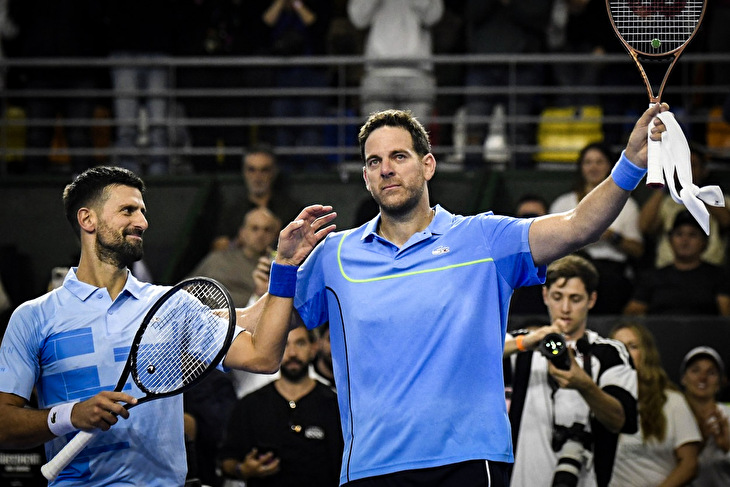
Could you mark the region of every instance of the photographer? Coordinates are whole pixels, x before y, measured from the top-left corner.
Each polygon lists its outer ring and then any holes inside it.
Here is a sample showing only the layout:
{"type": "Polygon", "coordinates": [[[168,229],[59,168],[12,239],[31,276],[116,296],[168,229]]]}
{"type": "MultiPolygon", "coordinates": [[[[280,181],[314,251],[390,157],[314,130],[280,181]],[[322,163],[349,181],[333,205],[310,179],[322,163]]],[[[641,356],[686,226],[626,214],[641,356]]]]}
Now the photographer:
{"type": "Polygon", "coordinates": [[[597,296],[598,272],[589,261],[576,255],[570,255],[552,263],[548,268],[542,295],[553,325],[508,337],[505,343],[505,355],[522,352],[513,357],[513,390],[509,414],[515,441],[515,461],[511,481],[513,486],[605,486],[609,483],[619,432],[632,433],[637,430],[637,377],[626,349],[620,342],[602,337],[586,328],[588,312],[594,306],[597,296]]]}

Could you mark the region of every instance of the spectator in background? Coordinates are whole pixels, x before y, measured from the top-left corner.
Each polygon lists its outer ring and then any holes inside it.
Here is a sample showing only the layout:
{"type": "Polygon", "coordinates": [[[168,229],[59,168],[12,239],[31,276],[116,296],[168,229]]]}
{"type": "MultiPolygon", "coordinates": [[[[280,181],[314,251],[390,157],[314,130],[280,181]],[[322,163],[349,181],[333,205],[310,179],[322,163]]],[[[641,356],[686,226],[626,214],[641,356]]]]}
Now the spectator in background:
{"type": "Polygon", "coordinates": [[[265,208],[254,208],[246,213],[240,227],[236,246],[221,250],[213,250],[192,270],[192,275],[209,277],[220,281],[229,291],[236,307],[241,308],[248,306],[250,298],[255,289],[255,285],[252,275],[259,262],[259,258],[271,253],[281,227],[281,221],[269,210],[265,208]]]}
{"type": "Polygon", "coordinates": [[[102,3],[106,5],[106,24],[111,61],[119,62],[111,67],[111,77],[114,94],[114,111],[116,126],[116,149],[120,151],[115,164],[139,174],[159,175],[168,173],[168,144],[167,121],[169,107],[167,99],[170,86],[169,69],[159,60],[174,53],[176,2],[172,0],[110,0],[102,3]],[[143,148],[149,150],[143,158],[137,151],[143,148]]]}
{"type": "Polygon", "coordinates": [[[637,377],[623,346],[619,341],[605,338],[587,328],[588,315],[597,298],[598,272],[588,260],[575,254],[553,261],[548,267],[544,288],[544,300],[552,325],[560,330],[566,346],[570,365],[568,369],[561,369],[537,350],[541,338],[548,329],[540,328],[526,335],[506,338],[503,354],[519,352],[528,360],[524,373],[518,373],[522,356],[516,358],[512,400],[509,414],[515,438],[515,461],[512,476],[512,486],[536,487],[561,484],[551,482],[559,460],[569,457],[573,466],[578,468],[579,485],[607,486],[613,467],[615,450],[619,433],[633,433],[637,431],[637,377]]]}
{"type": "Polygon", "coordinates": [[[312,363],[313,374],[316,379],[335,390],[336,386],[334,380],[333,364],[331,350],[329,323],[328,322],[317,328],[317,351],[314,359],[312,363]]]}
{"type": "MultiPolygon", "coordinates": [[[[510,315],[544,315],[545,309],[545,305],[543,300],[542,285],[534,285],[519,288],[514,291],[510,304],[510,315]]],[[[536,194],[528,193],[518,199],[514,216],[524,218],[534,218],[548,214],[548,205],[544,198],[536,194]]]]}
{"type": "Polygon", "coordinates": [[[226,428],[227,434],[220,451],[221,469],[227,477],[245,480],[248,487],[286,487],[297,486],[318,487],[337,486],[343,446],[336,394],[328,387],[313,379],[308,374],[309,366],[315,355],[316,347],[314,331],[308,330],[301,324],[289,332],[280,370],[280,378],[246,396],[235,405],[226,428]]]}
{"type": "Polygon", "coordinates": [[[698,455],[702,438],[686,399],[670,380],[661,365],[660,355],[650,331],[642,325],[622,322],[610,332],[611,338],[621,341],[628,349],[637,371],[638,387],[639,431],[633,434],[621,433],[619,439],[610,486],[621,487],[634,487],[683,486],[688,485],[697,473],[698,455]]]}
{"type": "Polygon", "coordinates": [[[183,396],[186,436],[192,430],[192,438],[186,438],[186,445],[189,449],[188,454],[188,478],[194,477],[199,479],[202,484],[211,487],[220,487],[224,479],[217,474],[217,456],[219,447],[225,435],[226,421],[237,399],[231,376],[215,368],[203,381],[185,392],[183,396]]]}
{"type": "MultiPolygon", "coordinates": [[[[33,90],[64,90],[73,91],[73,95],[55,96],[33,96],[24,99],[27,118],[41,122],[37,125],[30,125],[27,130],[27,148],[34,151],[46,151],[26,155],[27,168],[28,172],[80,172],[94,164],[91,155],[74,154],[70,156],[70,165],[67,159],[60,157],[51,159],[50,154],[54,137],[60,133],[55,130],[56,123],[60,124],[66,143],[71,150],[90,149],[92,145],[90,125],[96,100],[88,95],[88,91],[99,87],[101,82],[97,73],[90,67],[65,67],[62,63],[61,67],[33,67],[23,68],[24,89],[33,90]],[[63,122],[69,119],[85,119],[82,123],[68,125],[63,122]],[[58,116],[62,119],[55,123],[58,116]]],[[[101,2],[93,0],[23,0],[12,3],[12,14],[19,26],[19,55],[23,57],[60,57],[69,58],[102,56],[106,54],[104,50],[101,2]]],[[[25,170],[13,164],[11,170],[21,172],[25,170]]]]}
{"type": "MultiPolygon", "coordinates": [[[[640,229],[646,236],[656,239],[656,245],[654,266],[658,269],[671,264],[674,259],[670,243],[670,232],[677,214],[686,209],[683,205],[675,202],[667,191],[653,191],[641,208],[640,215],[640,229]]],[[[701,256],[702,260],[710,264],[721,265],[725,264],[728,241],[728,231],[730,227],[730,198],[725,194],[725,207],[706,205],[710,215],[710,232],[706,247],[701,256]]],[[[693,183],[699,186],[703,186],[708,184],[707,156],[697,144],[691,144],[691,162],[693,183]]]]}
{"type": "MultiPolygon", "coordinates": [[[[18,33],[18,27],[10,14],[9,4],[11,0],[0,0],[0,60],[5,59],[5,53],[2,39],[12,39],[16,37],[18,33]]],[[[0,67],[0,89],[4,90],[6,88],[5,79],[5,67],[0,67]]]]}
{"type": "Polygon", "coordinates": [[[440,20],[444,9],[443,0],[349,0],[347,7],[349,19],[359,29],[368,29],[365,47],[366,71],[361,83],[361,115],[365,117],[374,112],[392,108],[408,110],[426,127],[436,98],[436,81],[433,71],[433,64],[425,59],[432,55],[433,49],[430,29],[440,20]],[[388,59],[413,59],[413,63],[389,63],[388,59]]]}
{"type": "Polygon", "coordinates": [[[658,314],[673,315],[713,315],[730,316],[730,282],[726,272],[722,267],[704,262],[701,257],[707,246],[708,238],[698,223],[689,211],[685,210],[677,214],[669,234],[669,241],[675,259],[671,264],[659,269],[649,269],[639,277],[633,297],[627,304],[623,314],[632,315],[658,314]]]}
{"type": "MultiPolygon", "coordinates": [[[[517,54],[540,53],[546,50],[545,42],[553,0],[510,1],[494,0],[467,0],[464,18],[466,22],[466,53],[471,54],[517,54]]],[[[510,84],[510,68],[505,64],[474,64],[467,67],[465,83],[467,89],[506,86],[510,84]]],[[[496,106],[501,105],[503,114],[507,109],[507,95],[493,96],[468,94],[465,99],[468,117],[488,117],[494,115],[496,106]]],[[[543,84],[544,66],[532,64],[518,64],[514,79],[517,86],[538,86],[543,84]]],[[[525,116],[538,114],[538,101],[532,96],[522,95],[515,97],[516,107],[514,115],[525,116]]],[[[487,133],[487,125],[483,123],[470,123],[467,135],[467,145],[480,145],[484,143],[487,133]]],[[[519,123],[516,127],[516,140],[509,141],[513,145],[534,145],[534,130],[527,123],[519,123]]],[[[518,152],[517,157],[517,167],[530,167],[532,163],[530,152],[518,152]]],[[[466,161],[474,164],[479,162],[473,156],[466,161]]],[[[489,128],[493,132],[499,128],[493,123],[489,128]]]]}
{"type": "Polygon", "coordinates": [[[703,442],[699,457],[699,472],[691,486],[696,487],[724,487],[730,485],[730,427],[727,420],[730,415],[730,404],[716,402],[717,395],[726,382],[726,374],[724,362],[715,349],[702,346],[691,349],[685,356],[680,367],[681,384],[686,398],[698,424],[702,436],[703,442]]]}
{"type": "MultiPolygon", "coordinates": [[[[182,0],[176,8],[178,27],[176,45],[178,55],[203,57],[225,61],[227,56],[254,57],[265,57],[271,54],[271,32],[262,20],[263,13],[269,6],[270,0],[218,0],[214,1],[182,0]]],[[[188,89],[205,88],[226,90],[235,89],[252,91],[250,95],[219,97],[200,94],[179,99],[180,103],[188,117],[198,119],[215,118],[260,119],[269,115],[269,101],[259,88],[271,88],[272,69],[268,66],[252,64],[240,65],[195,64],[187,66],[179,66],[176,71],[177,88],[188,89]]],[[[191,159],[194,170],[199,173],[236,172],[240,170],[239,153],[231,148],[244,147],[271,140],[270,127],[252,121],[244,127],[239,124],[211,125],[201,121],[188,126],[192,145],[196,148],[217,149],[212,153],[195,153],[191,159]]],[[[234,233],[239,221],[234,224],[234,233]]]]}
{"type": "MultiPolygon", "coordinates": [[[[598,292],[599,298],[593,311],[594,314],[620,314],[630,297],[634,278],[632,260],[640,258],[643,253],[643,241],[639,226],[639,207],[634,198],[630,198],[616,219],[603,234],[598,242],[586,246],[583,250],[590,258],[598,270],[600,277],[598,292]]],[[[608,147],[600,143],[591,143],[580,151],[577,163],[577,178],[575,189],[558,197],[550,207],[550,213],[559,213],[575,208],[584,196],[606,179],[611,171],[615,158],[608,147]]]]}
{"type": "MultiPolygon", "coordinates": [[[[270,28],[272,39],[272,55],[294,57],[309,56],[321,56],[327,54],[326,41],[330,25],[332,5],[329,0],[272,0],[268,9],[264,12],[262,17],[264,24],[270,28]]],[[[274,88],[289,88],[310,89],[327,87],[329,83],[327,67],[307,65],[291,62],[282,67],[276,67],[274,73],[274,88]]],[[[271,114],[276,117],[324,117],[327,113],[327,98],[313,93],[305,96],[278,96],[273,99],[271,107],[271,114]]],[[[313,123],[306,123],[300,126],[290,126],[283,122],[278,122],[275,131],[275,142],[277,147],[288,148],[296,146],[315,147],[323,145],[324,126],[313,123]]],[[[317,157],[302,158],[298,156],[281,158],[295,167],[317,159],[317,157]]]]}
{"type": "Polygon", "coordinates": [[[237,235],[241,220],[248,211],[254,208],[268,208],[282,221],[289,221],[295,217],[303,206],[289,197],[284,188],[283,180],[279,170],[276,156],[270,146],[263,144],[252,147],[246,151],[242,160],[242,174],[245,184],[245,192],[241,194],[229,205],[224,208],[218,224],[217,236],[212,245],[212,249],[223,249],[236,244],[237,235]]]}

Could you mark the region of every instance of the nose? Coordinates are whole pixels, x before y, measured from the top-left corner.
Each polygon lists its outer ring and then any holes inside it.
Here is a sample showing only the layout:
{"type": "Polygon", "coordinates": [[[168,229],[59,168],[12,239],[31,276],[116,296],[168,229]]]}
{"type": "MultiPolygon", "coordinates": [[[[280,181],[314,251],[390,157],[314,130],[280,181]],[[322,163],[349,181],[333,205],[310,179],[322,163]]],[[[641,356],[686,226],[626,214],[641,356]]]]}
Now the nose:
{"type": "Polygon", "coordinates": [[[147,229],[148,227],[148,221],[145,216],[142,212],[138,212],[137,217],[134,221],[134,225],[138,228],[142,229],[143,231],[147,229]]]}
{"type": "Polygon", "coordinates": [[[380,169],[381,177],[389,177],[393,175],[394,173],[394,166],[389,159],[385,158],[381,163],[380,165],[380,169]]]}
{"type": "Polygon", "coordinates": [[[570,311],[570,300],[566,298],[561,301],[560,306],[561,311],[567,313],[570,311]]]}
{"type": "Polygon", "coordinates": [[[295,347],[288,344],[285,348],[282,360],[284,362],[290,358],[290,357],[295,355],[295,347]]]}

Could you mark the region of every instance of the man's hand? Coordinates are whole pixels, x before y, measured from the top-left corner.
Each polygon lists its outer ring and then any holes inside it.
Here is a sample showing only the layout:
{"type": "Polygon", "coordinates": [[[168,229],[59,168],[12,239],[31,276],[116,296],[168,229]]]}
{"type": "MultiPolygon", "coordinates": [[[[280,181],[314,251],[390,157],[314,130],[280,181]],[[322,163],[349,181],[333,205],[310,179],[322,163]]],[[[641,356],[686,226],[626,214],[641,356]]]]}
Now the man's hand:
{"type": "Polygon", "coordinates": [[[274,456],[273,452],[259,453],[258,449],[254,448],[246,456],[244,460],[239,467],[242,476],[244,479],[254,477],[261,478],[270,476],[279,472],[280,468],[280,459],[274,456]]]}
{"type": "Polygon", "coordinates": [[[280,233],[277,249],[276,263],[296,266],[301,264],[317,244],[321,240],[335,229],[335,224],[328,225],[337,215],[330,206],[318,205],[312,205],[305,208],[298,216],[296,220],[288,224],[280,233]]]}
{"type": "Polygon", "coordinates": [[[128,403],[133,404],[137,402],[135,398],[127,394],[111,391],[102,391],[88,400],[77,403],[73,408],[71,415],[71,421],[74,426],[83,430],[88,431],[98,428],[104,431],[109,430],[111,426],[117,422],[119,416],[125,419],[129,417],[129,412],[121,403],[128,403]]]}
{"type": "Polygon", "coordinates": [[[592,378],[579,366],[575,359],[574,351],[569,347],[568,351],[570,358],[570,368],[567,370],[560,369],[554,366],[552,362],[548,361],[548,372],[555,380],[560,388],[573,389],[580,391],[589,387],[593,386],[592,378]]]}
{"type": "Polygon", "coordinates": [[[626,157],[634,164],[640,167],[647,167],[647,132],[649,124],[653,124],[651,140],[661,140],[661,133],[667,130],[659,118],[655,117],[660,113],[669,110],[669,106],[665,103],[661,103],[648,108],[636,123],[630,135],[625,151],[626,157]]]}

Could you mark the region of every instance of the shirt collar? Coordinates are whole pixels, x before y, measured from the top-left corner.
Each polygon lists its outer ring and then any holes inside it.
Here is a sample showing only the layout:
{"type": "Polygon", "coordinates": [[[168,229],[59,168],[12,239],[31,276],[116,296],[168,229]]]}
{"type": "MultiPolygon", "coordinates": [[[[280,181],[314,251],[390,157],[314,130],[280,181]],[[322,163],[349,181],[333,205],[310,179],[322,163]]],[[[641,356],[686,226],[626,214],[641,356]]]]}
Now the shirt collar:
{"type": "MultiPolygon", "coordinates": [[[[445,233],[450,226],[453,219],[453,215],[438,204],[433,207],[435,214],[433,219],[424,232],[430,233],[432,235],[440,235],[445,233]]],[[[379,225],[381,216],[379,212],[378,215],[364,225],[361,236],[361,240],[371,239],[377,235],[377,229],[379,225]]]]}
{"type": "MultiPolygon", "coordinates": [[[[79,267],[72,267],[67,274],[64,280],[63,287],[83,301],[89,298],[99,288],[90,284],[78,280],[76,273],[79,267]]],[[[143,284],[138,280],[127,269],[127,279],[120,295],[126,292],[138,300],[142,292],[142,288],[143,284]]]]}

